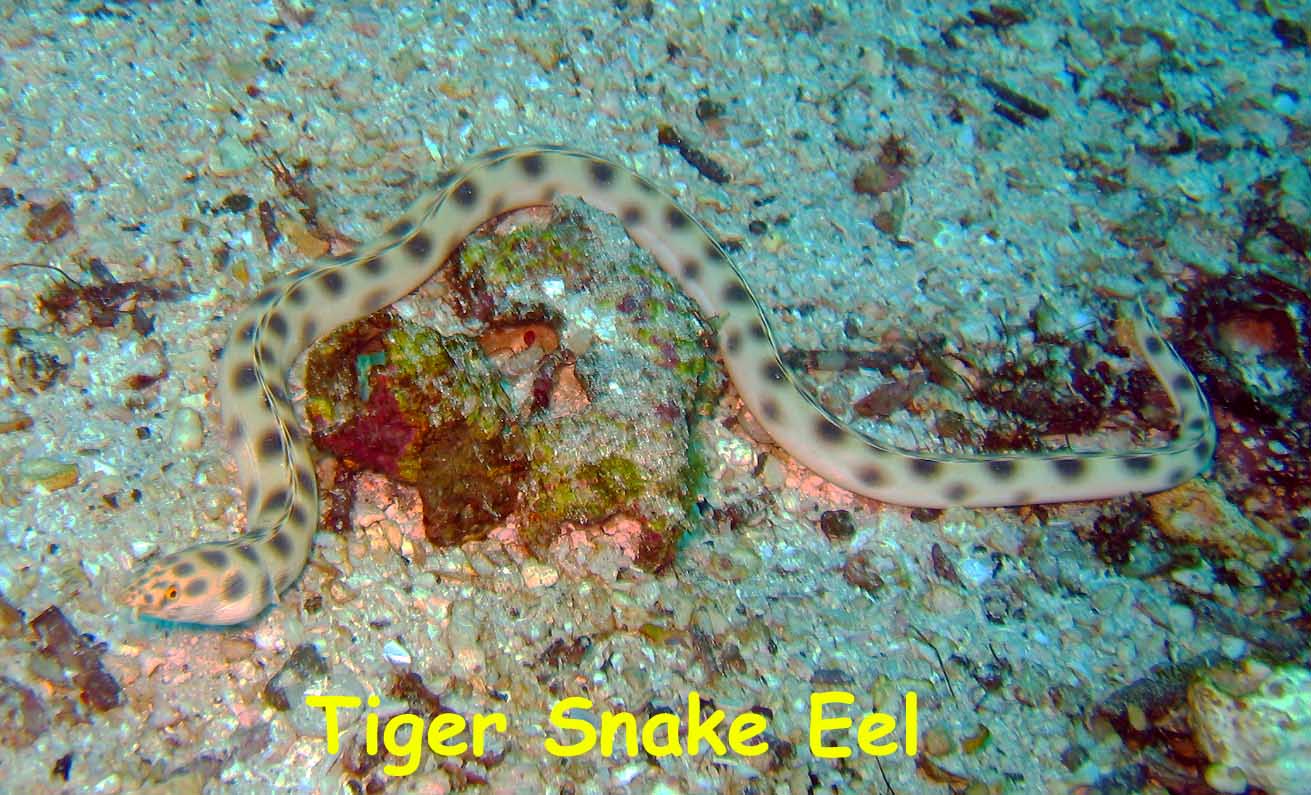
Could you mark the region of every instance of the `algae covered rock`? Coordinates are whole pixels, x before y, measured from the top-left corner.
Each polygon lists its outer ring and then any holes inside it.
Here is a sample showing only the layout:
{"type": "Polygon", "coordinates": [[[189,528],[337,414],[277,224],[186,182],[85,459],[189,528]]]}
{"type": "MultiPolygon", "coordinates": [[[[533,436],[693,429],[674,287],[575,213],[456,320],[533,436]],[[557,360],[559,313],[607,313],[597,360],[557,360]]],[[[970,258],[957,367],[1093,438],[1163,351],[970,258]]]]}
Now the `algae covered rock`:
{"type": "Polygon", "coordinates": [[[1271,667],[1250,660],[1239,669],[1219,668],[1203,673],[1188,690],[1189,722],[1201,747],[1212,763],[1206,771],[1206,782],[1219,791],[1237,793],[1254,784],[1275,795],[1306,795],[1311,792],[1311,670],[1296,666],[1271,667]]]}
{"type": "Polygon", "coordinates": [[[307,409],[316,446],[333,454],[349,470],[370,470],[419,490],[427,536],[436,544],[455,544],[505,528],[530,550],[541,552],[565,534],[580,530],[609,533],[637,562],[655,567],[669,560],[676,540],[689,522],[697,484],[704,473],[694,428],[698,417],[709,412],[723,382],[693,305],[642,250],[626,243],[618,222],[579,203],[549,215],[536,210],[512,215],[493,234],[473,236],[440,272],[445,301],[414,298],[401,308],[387,308],[338,330],[310,350],[306,369],[307,409]]]}

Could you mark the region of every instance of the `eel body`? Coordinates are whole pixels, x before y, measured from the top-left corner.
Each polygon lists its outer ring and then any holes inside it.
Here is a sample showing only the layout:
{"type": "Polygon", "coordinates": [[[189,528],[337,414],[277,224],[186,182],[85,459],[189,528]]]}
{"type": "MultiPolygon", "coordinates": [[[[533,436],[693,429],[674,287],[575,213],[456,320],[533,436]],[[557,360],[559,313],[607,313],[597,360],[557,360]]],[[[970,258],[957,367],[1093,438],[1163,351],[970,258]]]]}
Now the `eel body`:
{"type": "Polygon", "coordinates": [[[620,218],[631,238],[653,256],[708,317],[717,318],[717,339],[726,367],[744,403],[773,439],[798,461],[834,484],[868,497],[905,506],[1002,506],[1095,499],[1172,488],[1206,468],[1215,448],[1216,431],[1209,407],[1192,373],[1163,339],[1140,302],[1126,305],[1137,343],[1179,414],[1179,433],[1163,447],[1126,451],[964,455],[915,452],[871,440],[823,408],[795,379],[781,360],[762,306],[717,239],[662,191],[626,167],[594,155],[562,147],[540,146],[488,151],[440,178],[436,190],[421,198],[380,237],[348,255],[328,258],[272,281],[236,319],[219,365],[218,382],[225,438],[236,456],[250,530],[236,539],[204,543],[157,558],[135,577],[119,599],[139,612],[167,620],[217,625],[237,624],[258,615],[295,581],[307,562],[318,520],[316,470],[287,394],[288,373],[297,356],[320,337],[405,296],[432,275],[470,232],[498,214],[572,195],[620,218]]]}

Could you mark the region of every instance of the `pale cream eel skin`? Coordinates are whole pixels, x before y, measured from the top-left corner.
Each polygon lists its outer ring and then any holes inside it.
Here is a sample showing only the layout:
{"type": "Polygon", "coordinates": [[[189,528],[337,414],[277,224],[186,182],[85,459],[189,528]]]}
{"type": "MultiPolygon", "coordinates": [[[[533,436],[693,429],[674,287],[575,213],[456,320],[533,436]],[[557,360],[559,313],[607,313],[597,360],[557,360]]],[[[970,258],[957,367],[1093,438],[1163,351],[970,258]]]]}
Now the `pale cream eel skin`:
{"type": "Polygon", "coordinates": [[[122,593],[121,601],[142,613],[166,620],[214,625],[238,624],[258,615],[298,578],[310,554],[319,508],[315,471],[305,437],[286,395],[288,372],[298,355],[324,334],[402,298],[430,277],[469,233],[500,213],[570,195],[619,217],[635,243],[644,248],[718,326],[717,335],[725,365],[745,405],[779,445],[801,463],[834,484],[871,498],[905,506],[1002,506],[1083,500],[1170,489],[1206,468],[1215,449],[1216,431],[1208,404],[1193,375],[1160,336],[1140,303],[1126,306],[1138,345],[1179,413],[1178,437],[1161,447],[1122,452],[962,455],[913,452],[870,440],[818,405],[782,364],[763,310],[740,273],[714,237],[666,194],[628,168],[591,154],[553,145],[488,151],[440,178],[437,190],[419,199],[385,234],[349,255],[326,259],[273,281],[237,318],[219,365],[218,382],[226,438],[234,452],[246,500],[250,531],[232,540],[204,543],[152,560],[122,593]]]}

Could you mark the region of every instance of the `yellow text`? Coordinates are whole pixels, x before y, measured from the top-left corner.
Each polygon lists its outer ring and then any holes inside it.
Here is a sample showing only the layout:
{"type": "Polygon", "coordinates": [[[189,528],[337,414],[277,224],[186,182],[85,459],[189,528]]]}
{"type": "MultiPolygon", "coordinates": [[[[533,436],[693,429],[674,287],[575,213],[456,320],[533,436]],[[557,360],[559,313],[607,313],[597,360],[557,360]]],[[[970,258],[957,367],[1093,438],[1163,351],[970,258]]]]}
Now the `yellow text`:
{"type": "MultiPolygon", "coordinates": [[[[856,700],[853,694],[841,691],[825,691],[811,694],[810,703],[809,743],[811,753],[817,758],[845,758],[852,755],[853,750],[845,745],[825,746],[823,736],[825,732],[847,730],[854,725],[850,717],[826,717],[823,710],[826,705],[852,706],[856,700]]],[[[861,717],[856,733],[856,743],[862,753],[873,756],[886,756],[896,752],[899,746],[895,741],[879,742],[896,731],[898,722],[892,714],[872,712],[861,717]]],[[[904,753],[912,757],[917,754],[918,736],[917,692],[907,691],[904,698],[904,753]]]]}
{"type": "Polygon", "coordinates": [[[573,742],[563,743],[551,738],[545,740],[545,751],[559,757],[579,756],[595,749],[608,758],[618,752],[634,757],[643,752],[655,757],[697,755],[703,744],[715,755],[724,756],[730,751],[741,756],[757,756],[769,749],[765,742],[749,742],[767,729],[766,717],[757,713],[746,712],[733,719],[727,729],[727,743],[718,732],[727,715],[717,708],[703,717],[700,695],[692,690],[688,696],[686,726],[683,718],[673,713],[660,713],[643,720],[628,712],[602,712],[599,728],[589,721],[569,714],[574,709],[589,710],[592,706],[591,700],[578,696],[562,699],[553,706],[549,719],[551,726],[576,736],[573,742]]]}
{"type": "MultiPolygon", "coordinates": [[[[402,759],[400,764],[386,764],[383,769],[387,775],[398,777],[412,774],[420,766],[424,747],[440,757],[463,755],[471,749],[474,756],[481,756],[485,753],[487,731],[492,730],[505,733],[509,724],[503,713],[473,713],[471,721],[456,713],[438,713],[428,722],[421,716],[410,713],[394,715],[388,719],[379,732],[379,714],[370,711],[365,717],[365,750],[370,756],[379,753],[379,745],[389,753],[402,759]],[[462,737],[467,731],[469,735],[468,742],[462,737]]],[[[325,718],[325,738],[328,753],[337,754],[340,747],[340,723],[338,713],[340,709],[358,709],[362,700],[353,696],[307,695],[306,705],[323,709],[325,718]]],[[[378,696],[370,695],[367,702],[370,708],[379,707],[378,696]]]]}

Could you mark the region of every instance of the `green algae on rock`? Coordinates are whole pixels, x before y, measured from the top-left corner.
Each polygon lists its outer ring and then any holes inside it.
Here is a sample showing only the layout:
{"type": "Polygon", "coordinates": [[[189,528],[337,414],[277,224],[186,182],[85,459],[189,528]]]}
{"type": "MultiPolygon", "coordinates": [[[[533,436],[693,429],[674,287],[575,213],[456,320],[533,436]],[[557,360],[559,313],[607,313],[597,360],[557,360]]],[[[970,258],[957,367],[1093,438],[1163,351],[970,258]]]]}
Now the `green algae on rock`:
{"type": "MultiPolygon", "coordinates": [[[[375,471],[420,492],[427,538],[443,545],[481,538],[500,526],[511,527],[525,547],[539,554],[567,532],[586,530],[607,533],[638,563],[655,568],[668,561],[689,517],[705,464],[696,446],[695,419],[709,412],[723,382],[692,305],[641,250],[620,244],[624,233],[614,220],[583,205],[567,206],[548,224],[524,222],[506,233],[471,238],[442,273],[453,312],[463,325],[439,330],[389,308],[340,329],[310,349],[306,371],[307,411],[316,444],[350,469],[375,471]]],[[[541,215],[531,211],[509,216],[518,223],[541,215]]]]}

